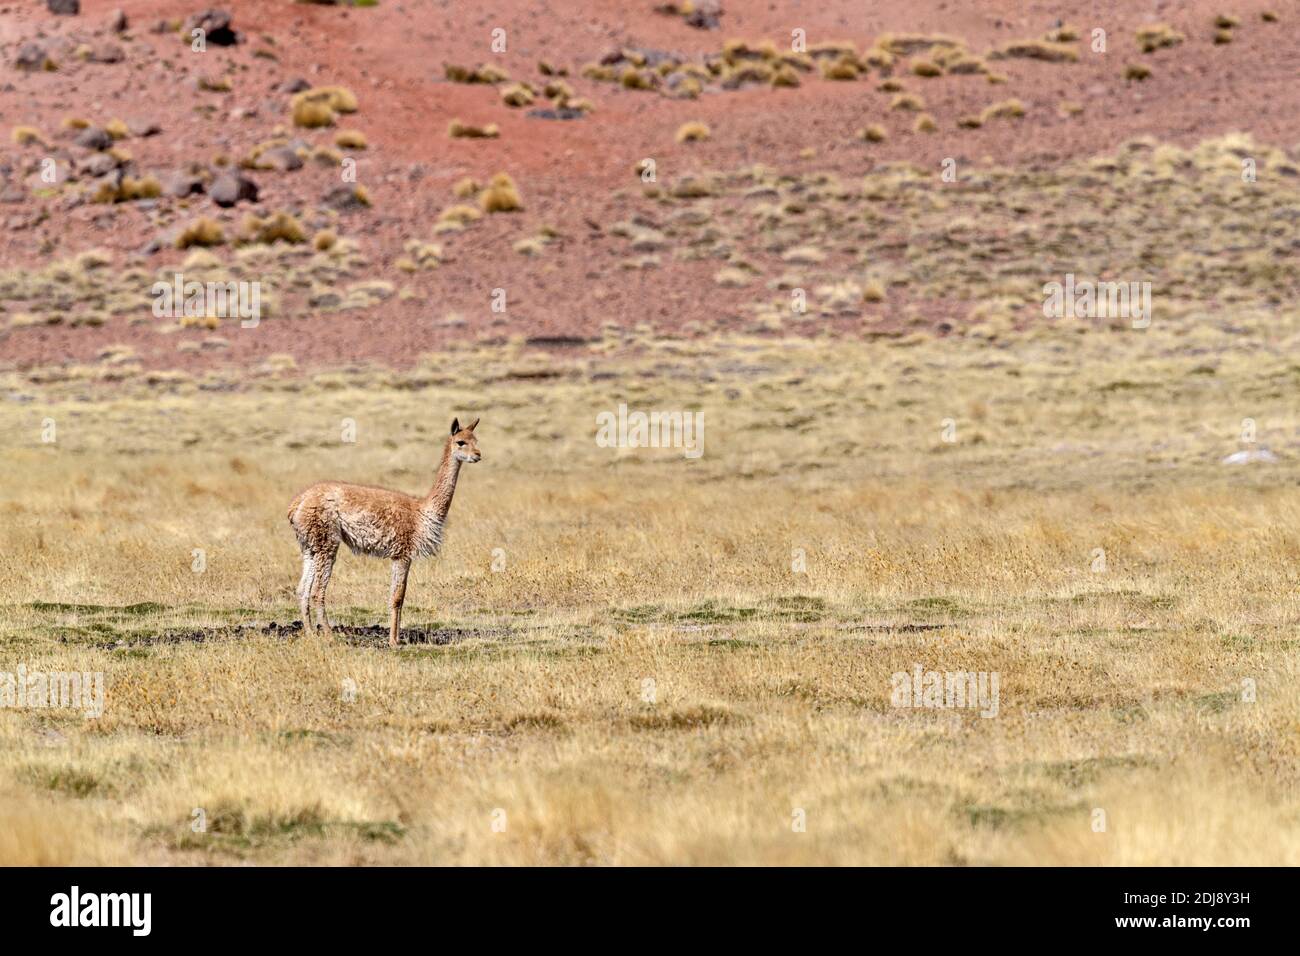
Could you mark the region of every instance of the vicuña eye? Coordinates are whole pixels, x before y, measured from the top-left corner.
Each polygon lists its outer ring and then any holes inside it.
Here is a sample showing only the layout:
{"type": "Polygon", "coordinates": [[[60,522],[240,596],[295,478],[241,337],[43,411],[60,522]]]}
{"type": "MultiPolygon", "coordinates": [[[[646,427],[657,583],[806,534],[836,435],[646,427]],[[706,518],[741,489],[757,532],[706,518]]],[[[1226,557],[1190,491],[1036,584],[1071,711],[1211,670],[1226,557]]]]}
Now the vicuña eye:
{"type": "Polygon", "coordinates": [[[462,440],[458,440],[457,443],[458,446],[464,446],[466,443],[462,440]]]}

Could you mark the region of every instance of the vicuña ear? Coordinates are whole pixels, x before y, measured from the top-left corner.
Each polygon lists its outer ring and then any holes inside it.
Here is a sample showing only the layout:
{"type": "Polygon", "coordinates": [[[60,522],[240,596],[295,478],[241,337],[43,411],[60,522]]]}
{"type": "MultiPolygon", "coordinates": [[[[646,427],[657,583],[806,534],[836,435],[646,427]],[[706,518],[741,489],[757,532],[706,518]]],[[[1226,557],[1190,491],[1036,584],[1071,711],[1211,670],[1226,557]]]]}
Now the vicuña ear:
{"type": "Polygon", "coordinates": [[[458,418],[454,418],[451,424],[451,429],[450,434],[453,435],[457,434],[460,430],[458,418]]]}
{"type": "Polygon", "coordinates": [[[467,430],[473,432],[481,419],[477,418],[468,426],[467,430]]]}

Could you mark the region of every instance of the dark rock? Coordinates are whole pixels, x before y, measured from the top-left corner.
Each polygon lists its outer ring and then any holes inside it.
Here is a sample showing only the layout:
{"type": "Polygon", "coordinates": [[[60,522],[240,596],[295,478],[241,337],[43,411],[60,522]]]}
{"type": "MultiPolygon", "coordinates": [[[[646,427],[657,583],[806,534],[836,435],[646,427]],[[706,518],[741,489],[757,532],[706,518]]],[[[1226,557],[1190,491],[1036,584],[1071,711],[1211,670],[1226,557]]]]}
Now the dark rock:
{"type": "Polygon", "coordinates": [[[189,39],[195,29],[203,30],[205,42],[219,46],[228,46],[237,44],[239,40],[238,34],[231,28],[231,16],[229,12],[217,9],[209,9],[192,15],[185,20],[182,33],[189,39]]]}
{"type": "Polygon", "coordinates": [[[302,158],[291,148],[286,146],[272,148],[263,152],[259,158],[259,165],[272,170],[283,172],[297,170],[304,165],[302,158]]]}
{"type": "Polygon", "coordinates": [[[120,33],[125,32],[129,25],[127,16],[123,10],[116,9],[109,14],[106,23],[107,27],[111,32],[120,33]]]}
{"type": "Polygon", "coordinates": [[[231,207],[241,201],[256,202],[258,198],[258,188],[254,182],[238,173],[224,172],[216,177],[208,188],[208,193],[216,204],[223,207],[231,207]]]}
{"type": "Polygon", "coordinates": [[[526,115],[532,118],[555,120],[571,120],[580,119],[585,115],[583,111],[566,107],[558,108],[543,108],[530,110],[526,115]]]}
{"type": "Polygon", "coordinates": [[[75,140],[76,145],[95,150],[106,150],[113,144],[113,139],[104,129],[92,126],[80,131],[75,140]]]}
{"type": "Polygon", "coordinates": [[[280,85],[279,90],[285,93],[292,94],[306,90],[311,88],[311,84],[301,78],[296,78],[287,81],[280,85]]]}
{"type": "Polygon", "coordinates": [[[80,5],[79,0],[47,0],[47,9],[52,13],[59,15],[65,15],[74,16],[79,14],[80,10],[80,5]]]}

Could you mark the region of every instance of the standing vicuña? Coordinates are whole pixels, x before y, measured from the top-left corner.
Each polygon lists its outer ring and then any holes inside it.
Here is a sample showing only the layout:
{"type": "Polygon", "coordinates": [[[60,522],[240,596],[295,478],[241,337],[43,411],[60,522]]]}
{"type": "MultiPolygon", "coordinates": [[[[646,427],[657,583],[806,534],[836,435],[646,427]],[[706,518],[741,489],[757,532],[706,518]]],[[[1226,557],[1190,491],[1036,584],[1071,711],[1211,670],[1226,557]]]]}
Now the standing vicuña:
{"type": "Polygon", "coordinates": [[[319,606],[320,622],[327,637],[332,633],[325,609],[325,594],[340,543],[346,543],[354,553],[392,559],[392,580],[390,600],[390,646],[397,646],[400,630],[400,619],[411,561],[416,557],[437,556],[462,463],[482,460],[474,432],[478,419],[462,430],[457,419],[453,423],[432,489],[423,499],[378,487],[339,482],[321,482],[302,491],[290,504],[288,516],[302,551],[303,569],[299,592],[304,631],[313,632],[312,609],[319,606]]]}

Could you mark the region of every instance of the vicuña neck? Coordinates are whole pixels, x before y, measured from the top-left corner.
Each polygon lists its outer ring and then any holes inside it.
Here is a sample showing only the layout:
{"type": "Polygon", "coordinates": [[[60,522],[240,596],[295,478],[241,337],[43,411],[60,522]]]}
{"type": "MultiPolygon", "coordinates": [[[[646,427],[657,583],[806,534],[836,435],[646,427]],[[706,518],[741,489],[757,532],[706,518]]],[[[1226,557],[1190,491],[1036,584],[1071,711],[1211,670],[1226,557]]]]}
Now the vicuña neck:
{"type": "Polygon", "coordinates": [[[427,504],[439,521],[444,520],[449,512],[456,486],[461,463],[453,454],[450,444],[448,444],[431,490],[426,499],[427,504]]]}

